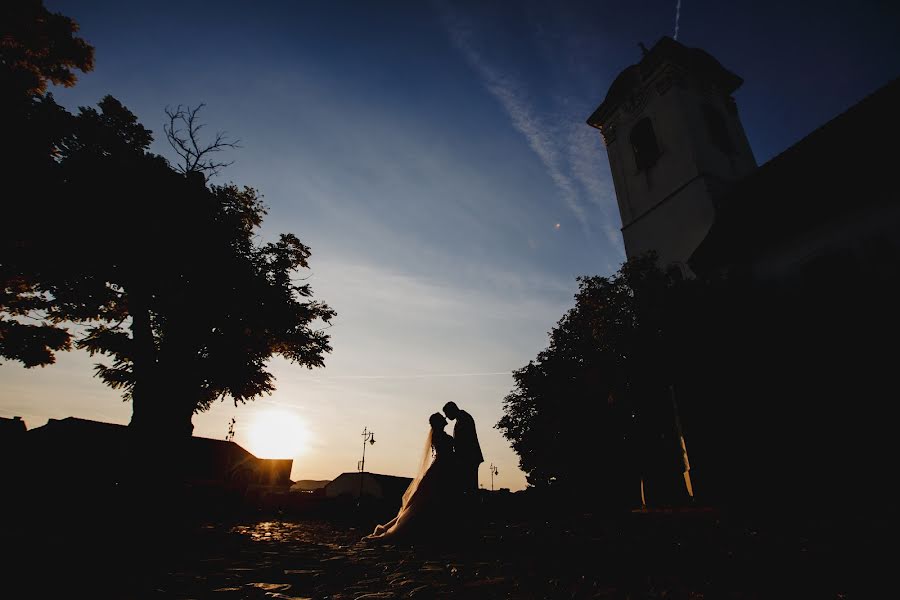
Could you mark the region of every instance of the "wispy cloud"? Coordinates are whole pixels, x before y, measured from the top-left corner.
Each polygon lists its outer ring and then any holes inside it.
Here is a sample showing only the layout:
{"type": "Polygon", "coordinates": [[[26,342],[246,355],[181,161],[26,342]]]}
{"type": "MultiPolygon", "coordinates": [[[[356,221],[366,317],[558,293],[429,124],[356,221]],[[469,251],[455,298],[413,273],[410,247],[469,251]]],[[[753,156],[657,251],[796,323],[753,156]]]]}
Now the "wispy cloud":
{"type": "MultiPolygon", "coordinates": [[[[531,89],[522,78],[487,59],[482,49],[485,43],[471,23],[463,16],[446,5],[438,5],[437,9],[452,43],[477,74],[486,89],[498,102],[508,116],[513,127],[522,134],[531,149],[539,159],[560,193],[560,197],[589,238],[597,227],[596,220],[611,246],[617,248],[621,246],[611,182],[607,175],[605,152],[598,135],[584,124],[584,115],[576,114],[571,107],[583,105],[564,94],[549,94],[552,109],[542,111],[537,107],[548,100],[546,90],[531,89]]],[[[543,54],[552,52],[546,41],[534,40],[543,54]]]]}
{"type": "Polygon", "coordinates": [[[587,217],[572,179],[565,171],[558,147],[547,126],[533,108],[525,88],[516,78],[506,74],[502,74],[485,60],[478,50],[474,32],[461,17],[442,7],[440,13],[452,42],[479,76],[488,91],[495,97],[509,117],[513,126],[525,137],[530,147],[542,162],[548,174],[561,192],[562,198],[568,207],[587,233],[589,229],[587,217]]]}

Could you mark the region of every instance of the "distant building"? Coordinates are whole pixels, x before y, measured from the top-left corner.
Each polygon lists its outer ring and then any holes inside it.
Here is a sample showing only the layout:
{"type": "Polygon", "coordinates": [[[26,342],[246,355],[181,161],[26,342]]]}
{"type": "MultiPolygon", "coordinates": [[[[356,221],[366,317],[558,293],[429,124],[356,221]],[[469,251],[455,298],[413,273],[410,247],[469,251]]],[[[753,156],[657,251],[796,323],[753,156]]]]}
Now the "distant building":
{"type": "Polygon", "coordinates": [[[15,416],[11,418],[0,417],[0,439],[16,439],[26,433],[27,429],[25,422],[21,418],[20,416],[15,416]]]}
{"type": "Polygon", "coordinates": [[[3,452],[7,460],[9,460],[18,453],[17,451],[24,442],[27,430],[26,423],[18,416],[11,418],[0,417],[0,452],[3,452]]]}
{"type": "Polygon", "coordinates": [[[360,494],[382,500],[390,501],[399,500],[412,482],[411,478],[371,473],[347,472],[339,476],[325,486],[325,495],[330,498],[335,498],[343,496],[358,497],[360,494]]]}
{"type": "MultiPolygon", "coordinates": [[[[133,466],[134,455],[130,431],[127,426],[69,417],[64,419],[50,419],[46,425],[27,431],[26,448],[29,459],[37,463],[41,470],[48,472],[61,472],[63,477],[89,483],[114,484],[128,477],[133,466]]],[[[226,486],[242,488],[266,487],[287,489],[291,485],[290,476],[292,459],[260,459],[234,442],[198,437],[190,437],[179,466],[182,475],[188,483],[205,486],[226,486]]]]}
{"type": "Polygon", "coordinates": [[[300,480],[293,483],[290,488],[290,492],[305,492],[309,493],[321,490],[324,492],[324,488],[332,481],[329,480],[300,480]]]}

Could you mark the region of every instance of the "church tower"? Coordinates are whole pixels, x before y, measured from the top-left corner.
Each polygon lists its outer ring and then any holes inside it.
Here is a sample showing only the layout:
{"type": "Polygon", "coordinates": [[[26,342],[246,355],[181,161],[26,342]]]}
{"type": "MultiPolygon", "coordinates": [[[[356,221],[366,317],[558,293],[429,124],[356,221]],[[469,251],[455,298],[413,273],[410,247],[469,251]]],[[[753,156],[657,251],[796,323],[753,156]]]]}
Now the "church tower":
{"type": "Polygon", "coordinates": [[[687,47],[664,36],[637,64],[627,67],[613,82],[603,102],[586,122],[601,131],[606,146],[622,222],[622,229],[627,257],[633,257],[650,250],[657,251],[662,266],[675,265],[687,275],[686,262],[708,232],[715,218],[716,198],[734,181],[748,175],[757,166],[739,118],[735,101],[731,95],[744,80],[727,70],[712,56],[701,50],[687,47]]]}

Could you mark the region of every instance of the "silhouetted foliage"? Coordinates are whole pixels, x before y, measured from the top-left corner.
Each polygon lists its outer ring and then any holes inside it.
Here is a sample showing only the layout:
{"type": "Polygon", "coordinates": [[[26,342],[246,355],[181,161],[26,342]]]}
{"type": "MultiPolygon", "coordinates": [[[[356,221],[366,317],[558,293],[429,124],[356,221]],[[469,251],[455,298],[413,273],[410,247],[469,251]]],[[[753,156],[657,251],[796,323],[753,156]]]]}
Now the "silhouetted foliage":
{"type": "MultiPolygon", "coordinates": [[[[334,313],[326,304],[313,300],[311,288],[296,273],[308,267],[309,248],[291,233],[264,244],[256,240],[266,209],[255,189],[233,185],[207,185],[201,172],[178,173],[161,157],[147,152],[153,136],[126,107],[109,95],[96,108],[84,107],[72,115],[55,103],[51,95],[31,94],[23,82],[18,90],[21,101],[3,115],[9,134],[3,153],[9,202],[5,206],[0,273],[0,355],[30,367],[54,363],[54,352],[77,346],[112,359],[111,363],[96,365],[98,377],[133,401],[133,426],[162,435],[190,433],[192,414],[227,396],[240,403],[273,391],[273,378],[265,364],[274,354],[310,368],[320,366],[331,345],[319,323],[327,323],[334,313]]],[[[64,76],[51,69],[50,82],[64,76]]]]}
{"type": "Polygon", "coordinates": [[[550,345],[525,367],[514,372],[516,387],[504,400],[504,415],[496,425],[511,442],[531,485],[573,490],[589,485],[602,495],[589,501],[619,505],[640,503],[640,479],[655,483],[667,470],[679,475],[672,405],[667,388],[673,384],[678,361],[674,342],[681,334],[682,307],[694,288],[691,282],[674,282],[656,267],[653,255],[626,262],[612,277],[580,277],[574,305],[550,333],[550,345]]]}
{"type": "Polygon", "coordinates": [[[682,281],[665,277],[648,257],[629,261],[612,277],[581,277],[575,304],[550,333],[550,346],[514,375],[516,387],[504,400],[504,415],[497,426],[510,441],[532,486],[568,491],[592,504],[638,505],[638,479],[644,479],[649,505],[685,503],[669,385],[675,392],[688,450],[695,493],[700,500],[762,510],[783,511],[785,498],[803,508],[805,518],[836,518],[835,511],[866,502],[865,488],[887,470],[892,427],[878,408],[896,386],[893,345],[900,333],[900,272],[895,255],[873,252],[851,260],[842,255],[824,255],[787,279],[756,281],[746,269],[734,268],[725,279],[712,276],[682,281]],[[588,489],[598,490],[598,498],[585,494],[588,489]]]}
{"type": "Polygon", "coordinates": [[[23,251],[25,241],[12,233],[19,228],[21,219],[34,219],[42,217],[34,192],[38,186],[49,185],[54,168],[55,140],[65,128],[66,113],[51,100],[40,96],[45,90],[48,82],[68,86],[74,85],[76,78],[73,70],[90,71],[93,67],[93,47],[74,35],[78,25],[67,17],[49,12],[39,0],[3,3],[0,9],[0,125],[4,132],[4,142],[0,146],[0,160],[5,185],[2,236],[4,256],[0,261],[0,356],[21,362],[28,367],[52,364],[54,352],[71,348],[71,337],[67,330],[51,319],[33,318],[48,308],[48,300],[35,290],[35,282],[9,265],[8,251],[23,251]]]}
{"type": "Polygon", "coordinates": [[[18,0],[5,3],[0,8],[0,87],[4,94],[10,93],[39,94],[44,93],[48,82],[69,87],[76,83],[75,69],[85,72],[92,70],[94,49],[88,43],[74,35],[78,30],[78,25],[71,19],[60,14],[48,12],[41,0],[18,0]]]}
{"type": "Polygon", "coordinates": [[[173,167],[180,173],[187,174],[192,172],[216,174],[223,168],[229,166],[233,162],[224,162],[215,160],[212,155],[227,149],[239,148],[239,140],[232,142],[228,140],[227,135],[223,132],[217,132],[212,142],[204,143],[200,140],[200,130],[205,126],[197,121],[197,116],[205,105],[202,103],[196,107],[183,107],[179,104],[174,110],[168,107],[164,110],[169,118],[169,124],[163,126],[169,144],[182,160],[173,167]]]}

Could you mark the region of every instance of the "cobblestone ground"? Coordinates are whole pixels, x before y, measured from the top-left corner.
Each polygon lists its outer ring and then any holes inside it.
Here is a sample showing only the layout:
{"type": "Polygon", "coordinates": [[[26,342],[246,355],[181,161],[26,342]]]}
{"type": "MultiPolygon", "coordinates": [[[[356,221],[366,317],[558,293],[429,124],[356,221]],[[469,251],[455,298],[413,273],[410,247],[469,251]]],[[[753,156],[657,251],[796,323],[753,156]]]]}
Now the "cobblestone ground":
{"type": "Polygon", "coordinates": [[[619,514],[615,517],[568,513],[559,509],[510,504],[484,505],[473,513],[474,526],[463,531],[456,527],[425,545],[374,545],[360,541],[376,519],[350,510],[321,515],[270,512],[215,522],[175,520],[165,516],[156,503],[59,505],[19,506],[5,512],[0,598],[233,599],[284,599],[347,600],[455,598],[668,600],[821,599],[892,598],[859,574],[860,563],[873,573],[870,558],[888,540],[886,524],[872,521],[867,527],[844,527],[845,535],[833,535],[818,527],[803,531],[787,509],[779,524],[767,516],[764,528],[707,510],[619,514]]]}
{"type": "Polygon", "coordinates": [[[846,581],[832,547],[817,546],[805,538],[778,538],[747,529],[729,531],[712,516],[694,518],[638,515],[617,523],[487,524],[470,537],[451,544],[438,543],[427,546],[372,545],[360,541],[363,530],[324,522],[272,520],[234,526],[205,526],[175,564],[123,597],[196,598],[239,598],[353,600],[416,598],[593,598],[638,599],[847,598],[846,581]]]}

